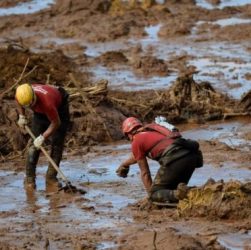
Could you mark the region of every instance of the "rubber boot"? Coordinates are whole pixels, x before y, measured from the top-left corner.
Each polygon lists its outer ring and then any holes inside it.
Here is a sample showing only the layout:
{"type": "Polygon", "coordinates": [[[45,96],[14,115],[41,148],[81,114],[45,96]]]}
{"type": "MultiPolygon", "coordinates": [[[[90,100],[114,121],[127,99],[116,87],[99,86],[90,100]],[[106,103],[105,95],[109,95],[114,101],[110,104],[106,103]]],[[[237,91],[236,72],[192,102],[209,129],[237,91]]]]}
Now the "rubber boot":
{"type": "Polygon", "coordinates": [[[24,181],[24,185],[25,189],[29,189],[32,190],[36,189],[36,185],[35,178],[31,177],[25,177],[24,181]]]}
{"type": "Polygon", "coordinates": [[[40,151],[35,148],[33,144],[29,149],[26,161],[26,177],[24,181],[25,188],[31,188],[35,189],[36,187],[35,178],[36,180],[36,167],[38,160],[40,151]]]}
{"type": "Polygon", "coordinates": [[[173,190],[165,189],[161,189],[163,190],[158,190],[154,192],[150,195],[150,200],[154,202],[171,203],[177,203],[178,201],[178,200],[175,195],[175,191],[173,190]]]}
{"type": "MultiPolygon", "coordinates": [[[[63,149],[64,147],[63,142],[63,138],[65,137],[64,133],[59,133],[61,132],[57,131],[53,138],[53,141],[51,149],[51,157],[58,167],[62,158],[63,149]]],[[[58,180],[57,175],[57,170],[53,167],[54,166],[50,163],[47,170],[46,177],[46,185],[51,185],[59,187],[59,188],[63,186],[62,185],[58,180]]]]}
{"type": "Polygon", "coordinates": [[[62,186],[62,184],[61,183],[55,175],[49,175],[47,170],[46,179],[46,186],[54,186],[58,188],[61,188],[62,186]]]}
{"type": "Polygon", "coordinates": [[[51,164],[50,164],[47,171],[46,176],[46,187],[50,187],[61,188],[62,186],[62,185],[59,181],[57,177],[57,172],[51,164]]]}

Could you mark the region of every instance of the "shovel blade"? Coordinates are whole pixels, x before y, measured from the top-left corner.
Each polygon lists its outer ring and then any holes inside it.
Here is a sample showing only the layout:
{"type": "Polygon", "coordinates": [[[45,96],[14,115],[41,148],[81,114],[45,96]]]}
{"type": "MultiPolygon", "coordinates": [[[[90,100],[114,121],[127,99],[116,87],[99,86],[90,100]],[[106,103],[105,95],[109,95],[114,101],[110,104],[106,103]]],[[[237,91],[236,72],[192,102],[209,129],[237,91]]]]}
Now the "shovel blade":
{"type": "Polygon", "coordinates": [[[85,194],[86,192],[86,191],[82,189],[78,189],[78,188],[69,183],[68,184],[60,188],[59,191],[63,191],[62,190],[66,193],[76,193],[85,194]]]}

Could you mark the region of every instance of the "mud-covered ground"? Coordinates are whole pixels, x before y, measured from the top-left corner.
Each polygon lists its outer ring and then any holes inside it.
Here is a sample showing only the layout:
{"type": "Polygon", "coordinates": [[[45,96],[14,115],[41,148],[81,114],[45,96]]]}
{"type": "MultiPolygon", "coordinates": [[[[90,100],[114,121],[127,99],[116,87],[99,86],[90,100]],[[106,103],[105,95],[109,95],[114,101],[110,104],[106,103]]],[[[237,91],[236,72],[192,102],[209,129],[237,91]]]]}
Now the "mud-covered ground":
{"type": "MultiPolygon", "coordinates": [[[[45,1],[36,5],[31,1],[0,1],[0,96],[1,100],[0,115],[0,155],[1,159],[0,180],[1,197],[0,214],[0,249],[6,249],[251,249],[251,233],[250,214],[251,210],[250,129],[250,72],[251,4],[245,1],[195,1],[191,0],[169,1],[153,4],[129,3],[125,1],[78,1],[63,0],[59,1],[45,1]],[[129,178],[120,180],[115,174],[115,169],[129,152],[129,145],[124,141],[120,129],[121,122],[126,116],[137,116],[145,122],[151,121],[158,115],[162,115],[179,127],[186,137],[199,140],[204,156],[204,168],[197,169],[189,184],[193,186],[187,199],[179,203],[177,208],[162,208],[144,205],[145,192],[141,183],[137,166],[131,168],[129,178]],[[16,126],[17,114],[14,99],[14,89],[17,84],[28,81],[43,82],[64,86],[69,92],[72,125],[67,137],[64,158],[60,168],[73,183],[86,189],[86,195],[73,195],[46,189],[43,176],[46,170],[46,158],[41,158],[38,168],[37,191],[28,194],[23,188],[24,160],[29,136],[16,126]]],[[[157,163],[151,162],[153,176],[157,169],[157,163]]]]}

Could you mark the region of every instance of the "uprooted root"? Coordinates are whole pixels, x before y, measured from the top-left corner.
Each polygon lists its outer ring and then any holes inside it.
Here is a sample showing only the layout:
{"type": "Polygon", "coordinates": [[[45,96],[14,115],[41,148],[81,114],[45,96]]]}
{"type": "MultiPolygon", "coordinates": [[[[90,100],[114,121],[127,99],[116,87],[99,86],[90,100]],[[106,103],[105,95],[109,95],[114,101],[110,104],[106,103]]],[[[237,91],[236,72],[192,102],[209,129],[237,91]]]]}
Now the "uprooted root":
{"type": "Polygon", "coordinates": [[[225,114],[238,112],[236,102],[226,95],[216,92],[210,84],[206,82],[200,84],[195,82],[192,75],[188,75],[177,78],[176,82],[171,87],[165,91],[140,92],[135,99],[135,94],[128,94],[124,99],[119,92],[116,97],[114,96],[108,96],[115,106],[123,110],[126,115],[131,114],[135,114],[145,120],[151,120],[154,116],[161,115],[159,114],[166,116],[169,121],[175,121],[173,122],[194,120],[201,122],[208,120],[222,119],[225,114]],[[129,108],[131,112],[127,112],[129,108]]]}

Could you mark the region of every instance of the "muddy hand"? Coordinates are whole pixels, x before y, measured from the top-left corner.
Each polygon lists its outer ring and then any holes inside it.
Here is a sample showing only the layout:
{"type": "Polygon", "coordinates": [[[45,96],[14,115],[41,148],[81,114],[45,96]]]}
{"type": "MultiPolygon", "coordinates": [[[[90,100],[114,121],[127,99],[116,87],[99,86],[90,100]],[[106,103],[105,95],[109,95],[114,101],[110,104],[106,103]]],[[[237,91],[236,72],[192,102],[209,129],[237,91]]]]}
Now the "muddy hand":
{"type": "Polygon", "coordinates": [[[118,169],[117,168],[116,172],[119,177],[126,178],[129,172],[129,166],[120,165],[118,169]]]}

